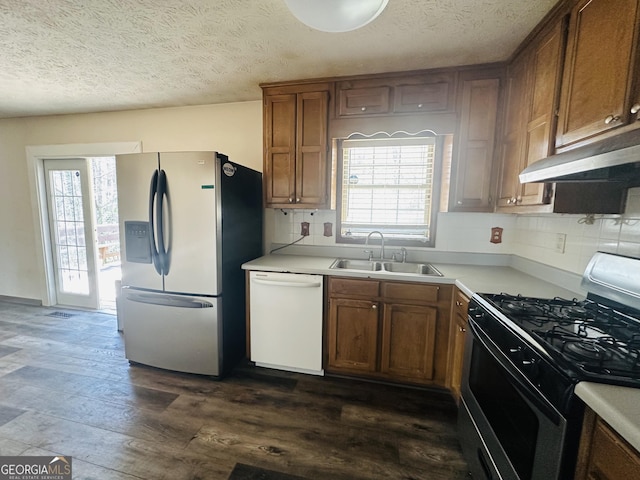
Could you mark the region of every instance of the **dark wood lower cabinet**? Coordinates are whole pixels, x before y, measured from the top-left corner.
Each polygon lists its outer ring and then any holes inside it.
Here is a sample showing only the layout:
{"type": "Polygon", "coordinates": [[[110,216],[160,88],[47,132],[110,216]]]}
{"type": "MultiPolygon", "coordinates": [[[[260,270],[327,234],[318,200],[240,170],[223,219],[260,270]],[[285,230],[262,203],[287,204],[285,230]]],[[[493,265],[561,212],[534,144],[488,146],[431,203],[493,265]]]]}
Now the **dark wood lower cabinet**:
{"type": "Polygon", "coordinates": [[[385,304],[384,309],[382,337],[381,372],[395,377],[413,379],[432,380],[434,375],[435,336],[436,332],[438,312],[436,307],[398,304],[385,304]]]}
{"type": "Polygon", "coordinates": [[[377,304],[371,301],[340,298],[335,298],[330,301],[330,318],[334,320],[329,323],[328,347],[329,363],[332,367],[367,372],[374,372],[376,368],[378,328],[378,315],[377,304]]]}
{"type": "Polygon", "coordinates": [[[601,418],[589,408],[586,408],[575,480],[640,480],[640,453],[629,444],[601,418]]]}
{"type": "Polygon", "coordinates": [[[327,356],[325,368],[327,372],[368,377],[406,383],[424,384],[444,387],[446,383],[450,313],[453,286],[449,285],[424,284],[330,277],[328,289],[329,304],[326,330],[327,356]]]}
{"type": "Polygon", "coordinates": [[[456,289],[454,296],[454,302],[452,306],[452,328],[450,333],[449,346],[449,362],[448,385],[456,402],[459,403],[464,359],[464,355],[465,339],[468,322],[467,316],[468,312],[469,298],[461,291],[456,289]]]}

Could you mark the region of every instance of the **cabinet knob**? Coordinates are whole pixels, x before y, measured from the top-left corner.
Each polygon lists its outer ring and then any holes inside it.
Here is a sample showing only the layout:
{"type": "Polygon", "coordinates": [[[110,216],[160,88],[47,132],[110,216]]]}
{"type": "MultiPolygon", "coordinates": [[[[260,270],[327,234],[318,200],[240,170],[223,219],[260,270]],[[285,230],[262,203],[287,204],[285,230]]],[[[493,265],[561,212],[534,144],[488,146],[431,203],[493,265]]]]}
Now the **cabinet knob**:
{"type": "Polygon", "coordinates": [[[293,203],[293,198],[289,198],[289,203],[293,203]]]}
{"type": "Polygon", "coordinates": [[[371,308],[375,310],[376,309],[378,308],[377,304],[372,304],[372,307],[371,308]]]}
{"type": "Polygon", "coordinates": [[[423,108],[423,104],[418,104],[417,107],[418,108],[420,109],[423,108]]]}
{"type": "Polygon", "coordinates": [[[456,202],[457,205],[461,205],[464,203],[460,200],[456,202]]]}
{"type": "Polygon", "coordinates": [[[361,111],[364,111],[362,112],[366,111],[366,107],[361,107],[361,111]]]}
{"type": "Polygon", "coordinates": [[[296,198],[296,203],[300,203],[300,198],[296,198]]]}
{"type": "Polygon", "coordinates": [[[632,114],[636,114],[636,113],[640,112],[640,103],[636,103],[631,107],[630,111],[632,114]]]}
{"type": "Polygon", "coordinates": [[[604,122],[608,125],[614,122],[616,122],[620,120],[620,116],[619,115],[613,116],[615,115],[609,115],[605,118],[604,122]]]}

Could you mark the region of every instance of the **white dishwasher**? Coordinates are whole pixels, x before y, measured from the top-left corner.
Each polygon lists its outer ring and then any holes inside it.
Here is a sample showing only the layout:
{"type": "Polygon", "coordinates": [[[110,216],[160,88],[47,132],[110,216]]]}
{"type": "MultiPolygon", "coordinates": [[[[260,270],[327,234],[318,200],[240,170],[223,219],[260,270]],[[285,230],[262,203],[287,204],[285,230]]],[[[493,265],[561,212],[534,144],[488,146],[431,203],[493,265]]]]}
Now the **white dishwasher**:
{"type": "Polygon", "coordinates": [[[250,271],[250,359],[259,366],[310,374],[323,375],[322,362],[322,344],[323,276],[317,275],[250,271]]]}

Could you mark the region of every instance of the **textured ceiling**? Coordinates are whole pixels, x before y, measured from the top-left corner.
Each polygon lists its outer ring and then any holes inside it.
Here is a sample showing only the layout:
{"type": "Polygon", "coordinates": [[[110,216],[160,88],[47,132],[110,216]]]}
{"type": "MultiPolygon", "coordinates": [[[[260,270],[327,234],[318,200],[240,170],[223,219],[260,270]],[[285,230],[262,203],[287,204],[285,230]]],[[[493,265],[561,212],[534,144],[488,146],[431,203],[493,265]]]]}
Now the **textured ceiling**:
{"type": "Polygon", "coordinates": [[[322,33],[299,23],[287,9],[283,0],[0,0],[0,118],[67,113],[104,111],[256,100],[262,96],[258,83],[319,77],[408,70],[499,61],[506,59],[523,39],[555,4],[555,0],[391,0],[378,19],[361,29],[346,33],[322,33]]]}

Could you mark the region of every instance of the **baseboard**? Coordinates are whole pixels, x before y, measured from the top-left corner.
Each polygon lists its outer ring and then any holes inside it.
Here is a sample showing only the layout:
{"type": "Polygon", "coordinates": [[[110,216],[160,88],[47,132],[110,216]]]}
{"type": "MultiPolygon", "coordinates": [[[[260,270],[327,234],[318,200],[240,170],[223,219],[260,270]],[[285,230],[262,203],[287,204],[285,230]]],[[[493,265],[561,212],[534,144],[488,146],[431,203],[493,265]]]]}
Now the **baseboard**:
{"type": "Polygon", "coordinates": [[[0,302],[12,303],[31,306],[42,306],[42,301],[37,299],[32,299],[20,297],[16,297],[10,296],[0,295],[0,302]]]}

